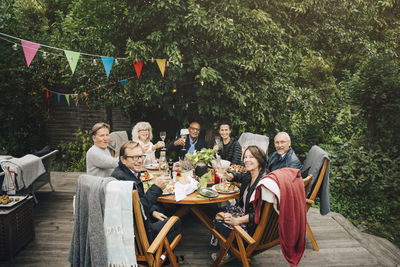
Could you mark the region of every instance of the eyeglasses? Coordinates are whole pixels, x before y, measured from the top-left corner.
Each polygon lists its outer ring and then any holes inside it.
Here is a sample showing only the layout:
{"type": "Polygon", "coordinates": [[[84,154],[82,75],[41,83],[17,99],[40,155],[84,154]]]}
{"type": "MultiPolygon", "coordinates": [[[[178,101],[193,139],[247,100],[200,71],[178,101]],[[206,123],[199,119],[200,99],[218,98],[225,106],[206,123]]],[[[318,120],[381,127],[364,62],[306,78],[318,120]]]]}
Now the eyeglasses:
{"type": "Polygon", "coordinates": [[[143,129],[139,130],[139,132],[148,131],[150,130],[148,129],[143,129]]]}
{"type": "Polygon", "coordinates": [[[130,158],[134,161],[143,160],[146,158],[146,155],[142,155],[138,156],[123,156],[126,158],[130,158]]]}
{"type": "Polygon", "coordinates": [[[189,129],[191,129],[195,131],[200,131],[200,128],[189,127],[189,129]]]}

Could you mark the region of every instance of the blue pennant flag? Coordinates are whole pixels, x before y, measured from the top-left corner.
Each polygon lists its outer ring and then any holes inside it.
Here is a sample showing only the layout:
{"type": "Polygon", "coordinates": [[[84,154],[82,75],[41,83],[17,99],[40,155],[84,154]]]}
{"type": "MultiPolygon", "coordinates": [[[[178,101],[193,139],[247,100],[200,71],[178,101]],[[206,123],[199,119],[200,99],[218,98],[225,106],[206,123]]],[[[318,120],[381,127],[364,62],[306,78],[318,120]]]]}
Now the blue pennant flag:
{"type": "Polygon", "coordinates": [[[109,74],[111,70],[114,60],[114,58],[112,57],[107,57],[101,56],[102,61],[107,75],[107,79],[109,76],[109,74]]]}
{"type": "Polygon", "coordinates": [[[123,79],[125,80],[121,80],[120,82],[122,86],[126,84],[127,80],[128,79],[123,79]]]}
{"type": "Polygon", "coordinates": [[[58,104],[60,104],[60,94],[57,93],[57,96],[58,104]]]}

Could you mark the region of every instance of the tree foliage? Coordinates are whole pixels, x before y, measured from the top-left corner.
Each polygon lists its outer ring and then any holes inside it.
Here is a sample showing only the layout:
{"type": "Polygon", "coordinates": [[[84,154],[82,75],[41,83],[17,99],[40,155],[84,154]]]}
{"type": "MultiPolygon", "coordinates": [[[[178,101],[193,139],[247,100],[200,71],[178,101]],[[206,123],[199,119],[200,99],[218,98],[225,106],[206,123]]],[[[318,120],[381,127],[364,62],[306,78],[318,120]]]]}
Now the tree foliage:
{"type": "MultiPolygon", "coordinates": [[[[120,0],[110,1],[88,0],[6,0],[0,2],[0,31],[28,40],[64,49],[82,52],[76,71],[73,75],[62,52],[41,47],[51,55],[46,59],[37,54],[31,67],[27,70],[21,49],[13,51],[9,42],[0,40],[3,55],[0,60],[2,107],[0,111],[1,129],[0,148],[5,152],[13,154],[29,152],[43,140],[43,126],[47,118],[46,107],[42,104],[43,88],[55,88],[62,93],[80,92],[80,101],[86,101],[83,91],[87,93],[89,107],[121,107],[132,123],[141,120],[172,128],[184,125],[192,119],[200,120],[202,128],[213,129],[221,118],[230,118],[236,132],[250,131],[272,136],[278,131],[289,131],[295,151],[302,155],[314,144],[324,144],[350,150],[345,156],[331,147],[332,155],[339,154],[345,158],[352,171],[336,166],[332,174],[339,184],[331,191],[336,197],[347,191],[357,193],[357,185],[362,180],[376,174],[378,165],[366,172],[358,179],[355,174],[365,160],[375,160],[367,154],[376,150],[376,158],[390,159],[399,148],[399,86],[400,3],[394,0],[365,1],[343,0],[267,0],[219,0],[120,0]],[[118,58],[119,64],[114,64],[108,80],[99,57],[90,55],[112,56],[118,58]],[[169,62],[163,78],[153,58],[165,58],[169,62]],[[143,60],[144,64],[140,79],[136,78],[132,61],[143,60]],[[127,78],[128,82],[123,86],[118,82],[127,78]],[[371,143],[376,147],[362,146],[371,143]],[[367,147],[366,152],[357,146],[367,147]]],[[[375,183],[365,183],[365,189],[386,194],[390,187],[381,188],[375,183]]],[[[388,171],[386,185],[397,180],[396,171],[388,171]]],[[[340,198],[334,197],[338,202],[336,208],[351,217],[340,198]]],[[[76,156],[75,164],[82,166],[82,157],[76,156]]],[[[392,170],[394,164],[383,164],[392,170]]],[[[390,211],[381,206],[385,213],[390,211]]]]}

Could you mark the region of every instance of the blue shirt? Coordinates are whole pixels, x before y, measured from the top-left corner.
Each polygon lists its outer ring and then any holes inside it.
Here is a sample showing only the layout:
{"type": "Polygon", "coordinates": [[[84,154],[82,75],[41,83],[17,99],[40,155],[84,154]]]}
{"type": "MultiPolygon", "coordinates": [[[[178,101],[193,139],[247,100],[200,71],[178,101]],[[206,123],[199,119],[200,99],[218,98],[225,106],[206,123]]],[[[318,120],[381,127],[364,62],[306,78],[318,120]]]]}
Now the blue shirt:
{"type": "Polygon", "coordinates": [[[198,140],[198,137],[194,143],[190,137],[189,136],[190,146],[188,150],[188,153],[193,154],[195,150],[195,146],[198,140]]]}

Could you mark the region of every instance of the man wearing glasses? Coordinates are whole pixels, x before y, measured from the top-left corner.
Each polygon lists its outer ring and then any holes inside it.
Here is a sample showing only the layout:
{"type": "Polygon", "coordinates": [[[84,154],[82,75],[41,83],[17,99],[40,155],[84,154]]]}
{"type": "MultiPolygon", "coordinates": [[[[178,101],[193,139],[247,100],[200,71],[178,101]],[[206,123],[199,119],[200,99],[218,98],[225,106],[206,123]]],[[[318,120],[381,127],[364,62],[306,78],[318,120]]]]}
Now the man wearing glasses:
{"type": "Polygon", "coordinates": [[[189,134],[188,134],[185,139],[185,136],[179,138],[169,144],[168,149],[168,150],[176,152],[176,156],[175,160],[178,160],[178,158],[184,158],[185,154],[188,153],[193,154],[195,150],[199,151],[203,148],[207,147],[205,140],[200,137],[199,138],[200,130],[200,125],[198,122],[194,121],[190,123],[188,130],[189,130],[189,134]]]}
{"type": "MultiPolygon", "coordinates": [[[[128,141],[121,146],[118,166],[111,175],[113,177],[119,180],[126,181],[133,181],[133,189],[137,190],[139,195],[140,201],[143,207],[142,211],[145,213],[145,222],[144,222],[148,236],[151,242],[169,219],[165,214],[163,207],[157,204],[157,198],[162,195],[164,189],[170,181],[170,176],[161,176],[154,178],[154,183],[145,193],[143,184],[140,179],[140,175],[143,168],[143,164],[146,156],[145,156],[141,147],[136,141],[128,141]]],[[[181,221],[178,220],[167,235],[168,240],[171,242],[181,231],[181,221]]]]}

